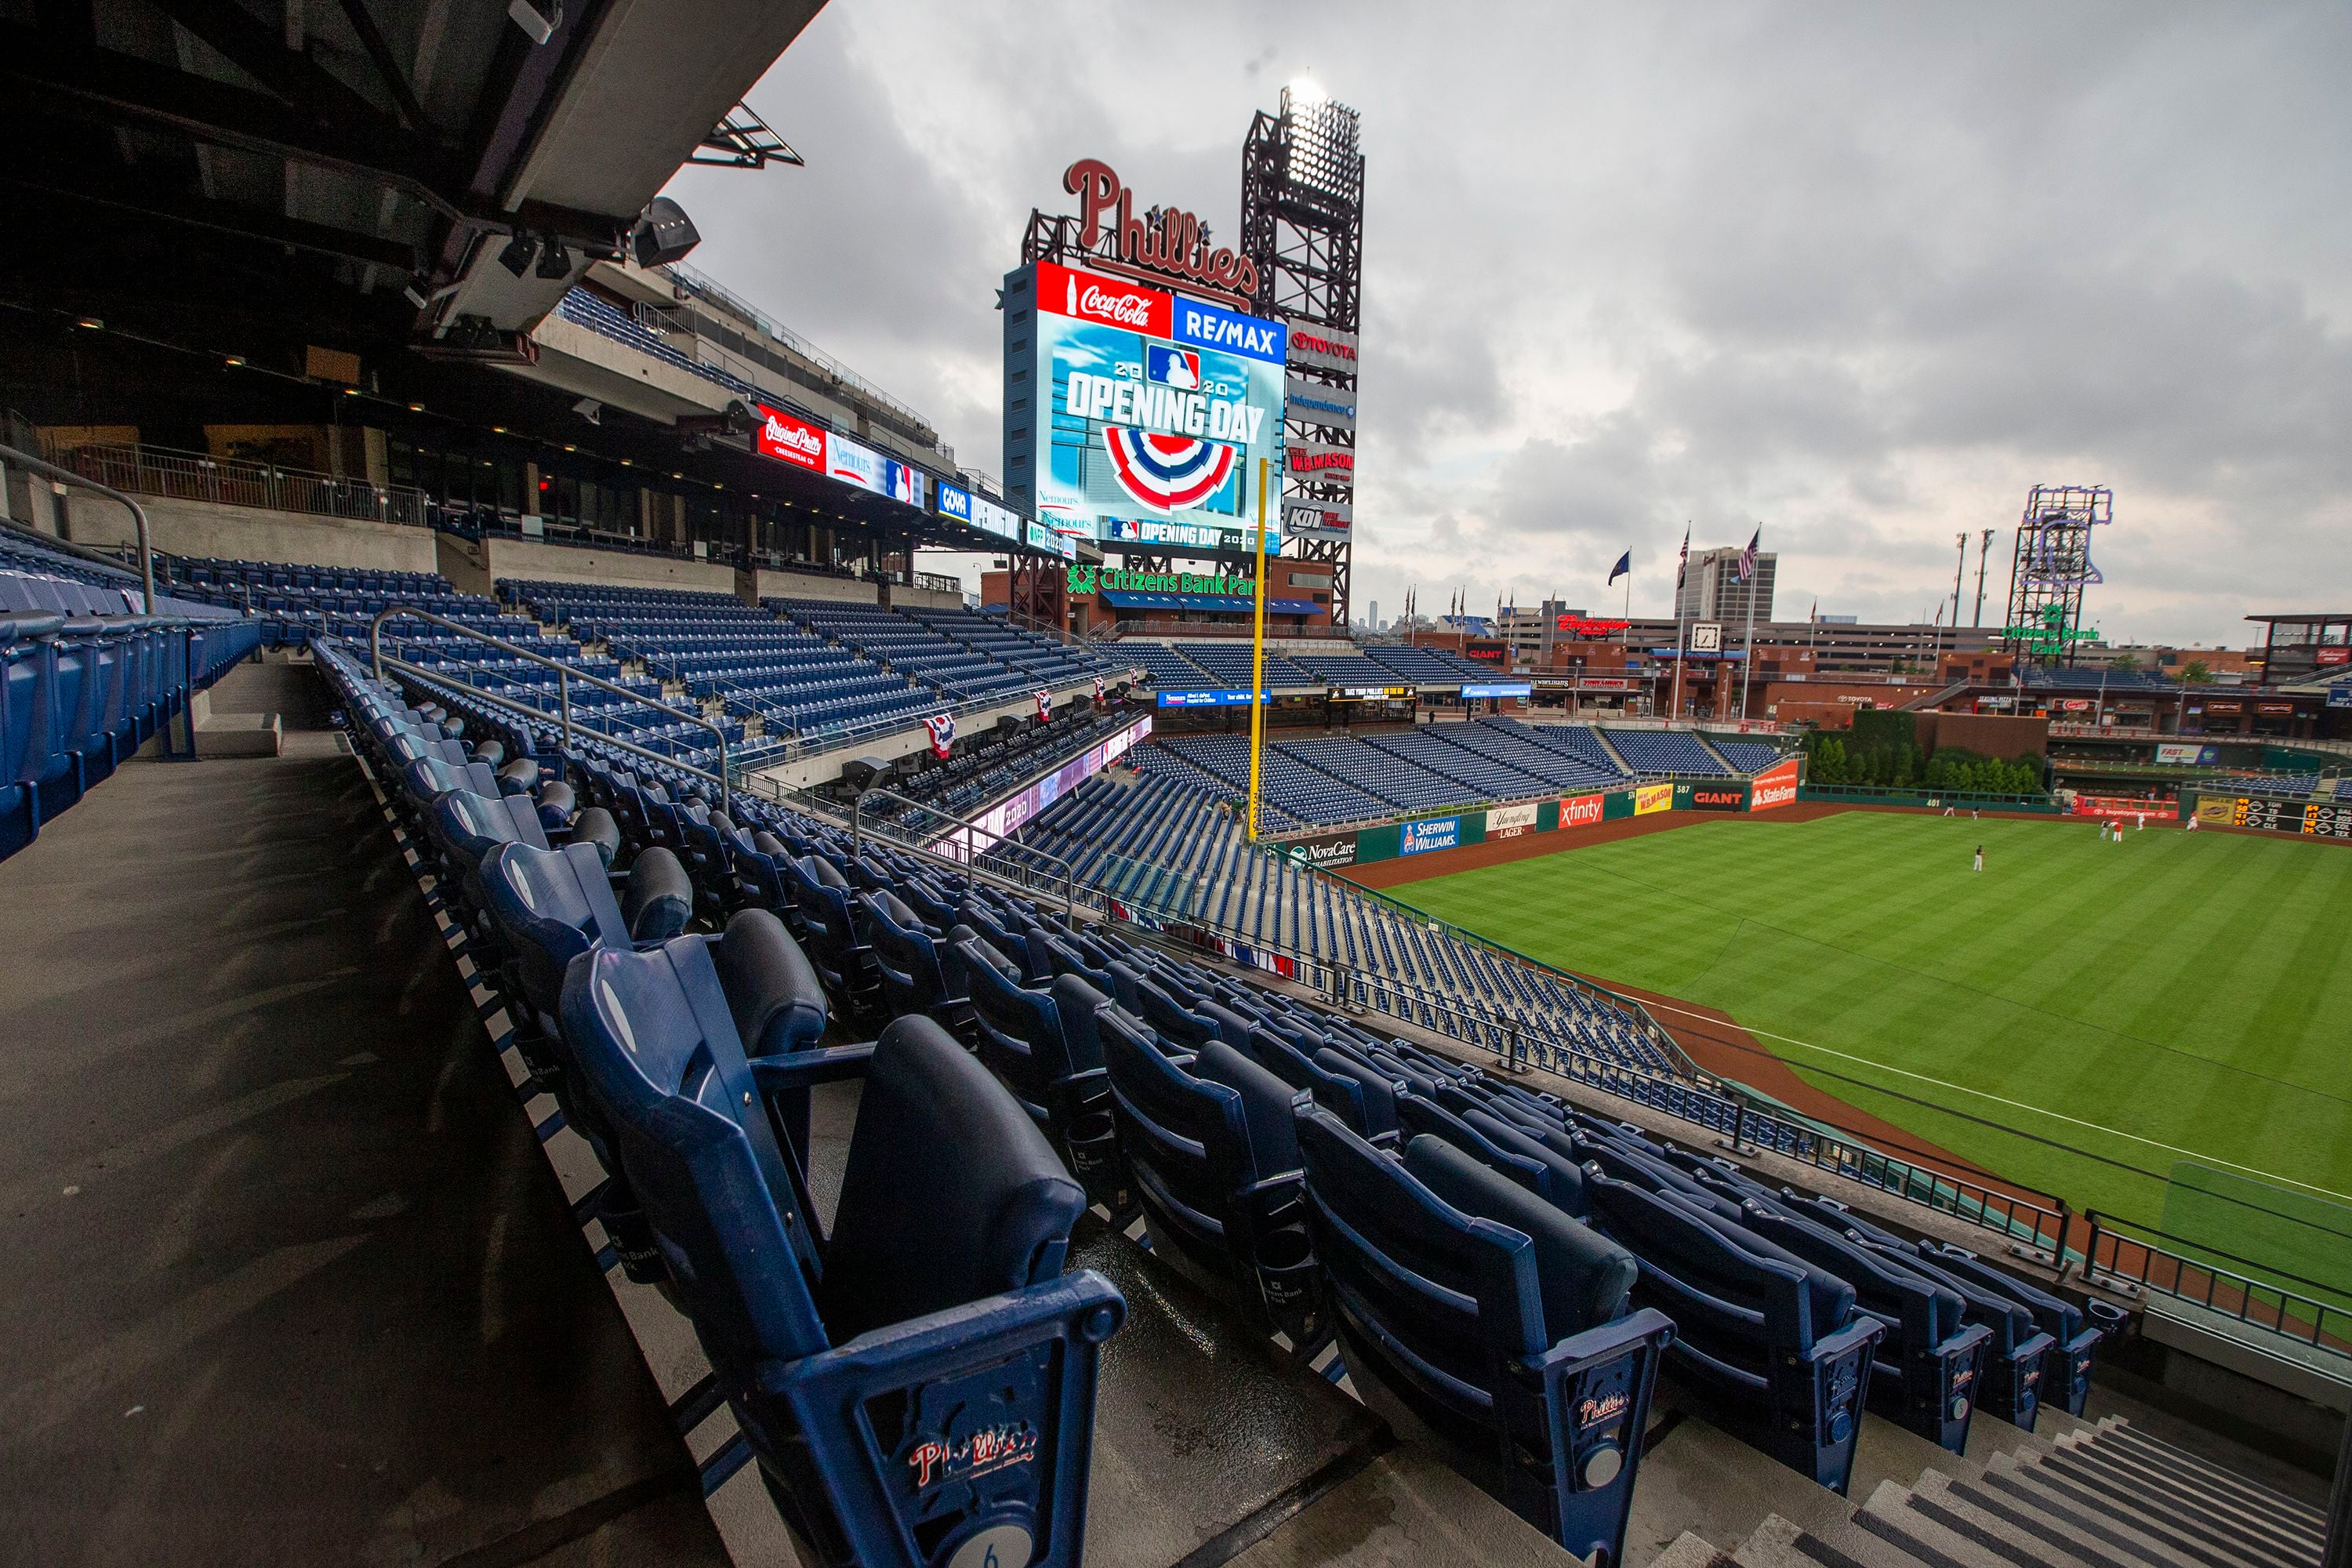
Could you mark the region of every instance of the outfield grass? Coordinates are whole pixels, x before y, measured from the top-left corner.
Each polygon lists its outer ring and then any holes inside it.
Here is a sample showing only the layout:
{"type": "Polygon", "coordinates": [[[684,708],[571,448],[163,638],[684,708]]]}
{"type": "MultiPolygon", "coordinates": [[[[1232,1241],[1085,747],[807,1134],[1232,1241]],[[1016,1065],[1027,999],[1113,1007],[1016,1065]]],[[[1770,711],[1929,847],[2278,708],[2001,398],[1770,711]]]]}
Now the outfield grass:
{"type": "MultiPolygon", "coordinates": [[[[1759,818],[1709,822],[1402,886],[1392,896],[1558,966],[1723,1009],[1821,1089],[2014,1180],[2148,1226],[2166,1223],[2168,1178],[2180,1161],[2266,1174],[2328,1194],[2352,1194],[2352,852],[2328,845],[2156,826],[2104,843],[2091,822],[1958,819],[1857,810],[1802,823],[1759,818]],[[1969,854],[1981,842],[1987,869],[1972,873],[1969,854]]],[[[2195,1215],[2200,1237],[2352,1292],[2352,1248],[2290,1203],[2277,1215],[2202,1201],[2172,1215],[2195,1215]]]]}

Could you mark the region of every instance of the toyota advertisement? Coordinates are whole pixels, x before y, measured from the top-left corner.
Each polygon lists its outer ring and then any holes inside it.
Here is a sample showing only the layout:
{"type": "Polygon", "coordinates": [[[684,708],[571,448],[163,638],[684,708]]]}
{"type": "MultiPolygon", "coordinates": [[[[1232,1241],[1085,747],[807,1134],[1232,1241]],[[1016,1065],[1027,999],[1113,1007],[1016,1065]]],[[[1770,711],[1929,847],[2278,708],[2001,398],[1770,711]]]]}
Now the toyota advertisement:
{"type": "Polygon", "coordinates": [[[1006,278],[1006,440],[1012,500],[1028,500],[1038,521],[1070,537],[1102,541],[1148,538],[1147,527],[1175,522],[1199,529],[1236,529],[1255,518],[1256,462],[1269,463],[1269,510],[1279,505],[1286,347],[1282,326],[1132,281],[1041,261],[1006,278]]]}

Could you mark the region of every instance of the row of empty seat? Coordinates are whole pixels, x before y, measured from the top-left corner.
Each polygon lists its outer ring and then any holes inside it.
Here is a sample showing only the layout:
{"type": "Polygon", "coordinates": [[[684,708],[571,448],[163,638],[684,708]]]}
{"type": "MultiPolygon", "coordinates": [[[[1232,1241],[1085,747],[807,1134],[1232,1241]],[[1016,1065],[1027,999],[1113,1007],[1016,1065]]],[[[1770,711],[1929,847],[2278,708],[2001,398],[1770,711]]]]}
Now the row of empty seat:
{"type": "Polygon", "coordinates": [[[1017,862],[1024,849],[1040,850],[1071,865],[1074,874],[1129,905],[1160,918],[1205,925],[1239,942],[1297,956],[1352,977],[1365,1005],[1501,1055],[1541,1061],[1572,1054],[1666,1075],[1684,1069],[1649,1022],[1585,988],[1436,929],[1345,881],[1310,871],[1291,857],[1249,844],[1234,800],[1173,774],[1149,774],[1132,785],[1097,775],[1025,825],[1003,858],[1017,862]]]}
{"type": "Polygon", "coordinates": [[[144,616],[136,585],[53,575],[0,571],[0,858],[13,854],[187,710],[191,698],[259,646],[260,627],[252,620],[217,616],[144,616]]]}
{"type": "MultiPolygon", "coordinates": [[[[1265,651],[1264,687],[1271,690],[1340,686],[1423,685],[1442,688],[1499,679],[1496,670],[1443,650],[1369,644],[1351,653],[1338,654],[1270,646],[1265,651]]],[[[1247,641],[1174,642],[1121,639],[1102,648],[1118,661],[1148,668],[1156,688],[1162,690],[1249,689],[1254,652],[1247,641]]]]}
{"type": "Polygon", "coordinates": [[[1298,997],[1176,958],[1111,926],[1066,920],[1015,893],[738,792],[717,810],[713,781],[552,746],[553,734],[435,687],[385,690],[331,647],[325,653],[380,770],[393,774],[476,962],[526,1023],[525,1055],[610,1173],[592,1204],[613,1267],[663,1287],[694,1323],[740,1437],[719,1449],[753,1457],[779,1509],[822,1563],[934,1563],[984,1537],[1003,1563],[1076,1563],[1081,1556],[1096,1361],[1125,1310],[1107,1280],[1064,1268],[1072,1227],[1088,1204],[1125,1225],[1305,1359],[1328,1353],[1366,1401],[1433,1434],[1454,1462],[1570,1552],[1620,1561],[1653,1385],[1662,1367],[1712,1394],[1730,1427],[1809,1479],[1843,1489],[1867,1405],[1958,1451],[1975,1407],[2031,1426],[2021,1387],[2079,1409],[2100,1329],[2027,1281],[1956,1248],[1906,1242],[1839,1207],[1472,1068],[1298,997]],[[848,1075],[865,1081],[832,1226],[812,1206],[810,1091],[848,1075]],[[922,1445],[958,1486],[892,1483],[897,1457],[922,1445]],[[904,1412],[877,1447],[866,1425],[877,1408],[904,1412]],[[970,1455],[1021,1454],[979,1478],[970,1455]]]}

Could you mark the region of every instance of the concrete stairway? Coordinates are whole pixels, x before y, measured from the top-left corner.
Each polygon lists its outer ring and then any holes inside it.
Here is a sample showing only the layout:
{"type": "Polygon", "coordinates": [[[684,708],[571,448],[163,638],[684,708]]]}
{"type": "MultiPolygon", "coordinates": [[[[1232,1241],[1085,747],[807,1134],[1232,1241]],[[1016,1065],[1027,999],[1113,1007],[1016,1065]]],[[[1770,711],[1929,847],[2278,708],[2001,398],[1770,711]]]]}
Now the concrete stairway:
{"type": "Polygon", "coordinates": [[[1663,1568],[2311,1568],[2319,1562],[2325,1521],[2316,1509],[2112,1419],[1992,1452],[1981,1461],[1948,1456],[1948,1464],[1923,1470],[1909,1485],[1882,1478],[1847,1521],[1814,1518],[1803,1525],[1775,1513],[1750,1532],[1735,1553],[1724,1553],[1694,1535],[1679,1540],[1655,1562],[1663,1568]]]}

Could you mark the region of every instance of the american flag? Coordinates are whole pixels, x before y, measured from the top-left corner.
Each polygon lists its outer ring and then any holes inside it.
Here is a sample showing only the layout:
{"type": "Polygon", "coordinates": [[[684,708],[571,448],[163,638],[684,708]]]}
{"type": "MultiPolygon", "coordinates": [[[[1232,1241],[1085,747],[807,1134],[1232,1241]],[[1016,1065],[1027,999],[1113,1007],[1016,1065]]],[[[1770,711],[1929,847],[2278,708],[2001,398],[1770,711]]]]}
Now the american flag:
{"type": "Polygon", "coordinates": [[[1676,587],[1679,591],[1685,585],[1690,533],[1690,527],[1686,524],[1685,537],[1682,543],[1677,568],[1676,587]]]}
{"type": "Polygon", "coordinates": [[[923,721],[935,756],[942,760],[949,758],[955,733],[954,716],[944,712],[929,716],[923,721]]]}
{"type": "Polygon", "coordinates": [[[1042,721],[1049,721],[1051,717],[1051,698],[1049,690],[1045,689],[1040,689],[1034,693],[1038,718],[1042,721]]]}
{"type": "Polygon", "coordinates": [[[1760,538],[1760,523],[1739,558],[1738,569],[1738,579],[1744,582],[1750,578],[1756,563],[1760,538]]]}

